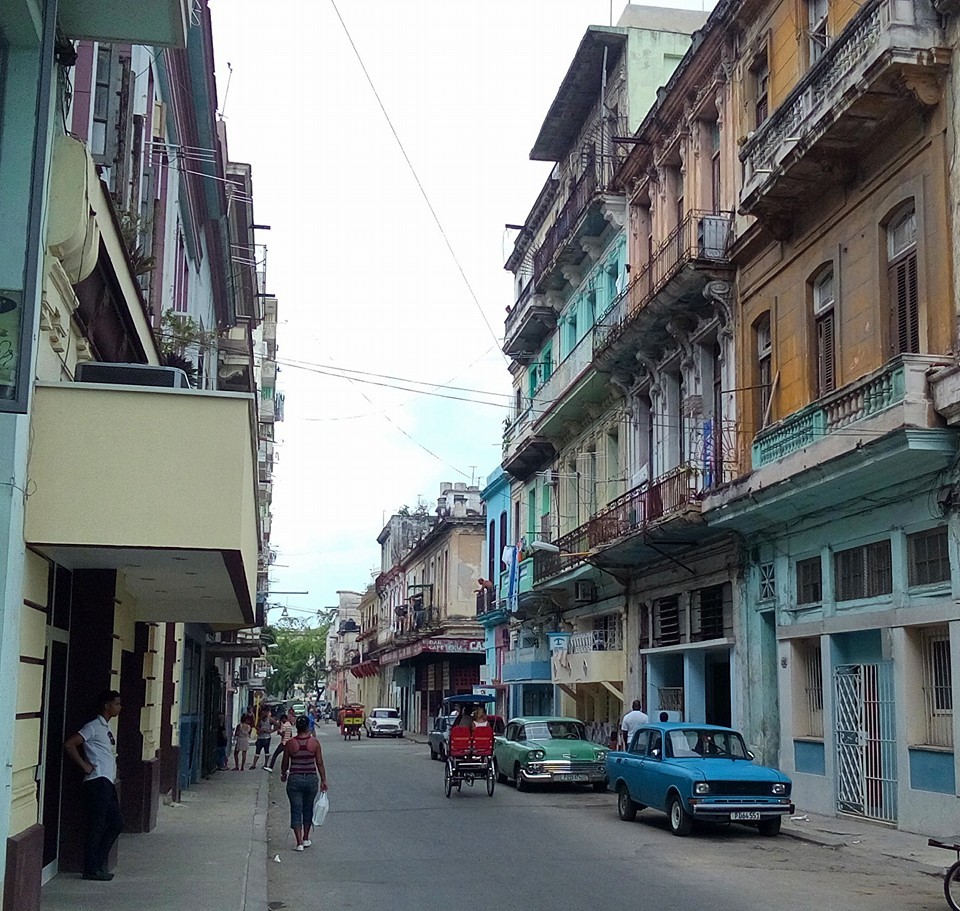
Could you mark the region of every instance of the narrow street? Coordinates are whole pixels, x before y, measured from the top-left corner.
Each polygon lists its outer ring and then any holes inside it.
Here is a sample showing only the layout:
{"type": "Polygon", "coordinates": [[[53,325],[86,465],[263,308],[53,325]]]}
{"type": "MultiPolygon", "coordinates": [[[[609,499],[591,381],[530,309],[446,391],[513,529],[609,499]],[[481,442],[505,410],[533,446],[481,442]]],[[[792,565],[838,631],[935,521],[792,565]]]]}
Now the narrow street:
{"type": "Polygon", "coordinates": [[[766,840],[745,827],[697,830],[686,840],[670,835],[665,816],[647,810],[631,825],[617,820],[613,795],[568,788],[521,793],[499,784],[492,799],[479,785],[444,798],[441,763],[430,761],[426,746],[406,740],[343,742],[332,725],[319,728],[331,787],[331,812],[311,847],[301,854],[294,852],[286,796],[278,774],[271,780],[268,866],[270,909],[424,910],[453,908],[471,911],[506,905],[527,909],[570,908],[616,909],[625,904],[689,911],[706,907],[719,911],[770,908],[786,911],[823,907],[835,911],[941,911],[943,904],[940,880],[886,860],[874,862],[786,837],[766,840]]]}

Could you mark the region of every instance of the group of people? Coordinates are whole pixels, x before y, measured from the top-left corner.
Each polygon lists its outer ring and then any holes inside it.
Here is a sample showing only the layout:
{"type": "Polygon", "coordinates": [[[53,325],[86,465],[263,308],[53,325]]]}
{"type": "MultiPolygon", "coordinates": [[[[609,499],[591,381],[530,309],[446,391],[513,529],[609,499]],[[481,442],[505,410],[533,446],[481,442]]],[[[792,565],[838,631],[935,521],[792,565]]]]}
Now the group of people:
{"type": "Polygon", "coordinates": [[[471,730],[481,727],[489,727],[489,722],[488,717],[484,707],[482,705],[475,708],[468,706],[464,706],[459,709],[457,716],[454,720],[452,725],[453,727],[464,726],[469,726],[471,730]]]}
{"type": "MultiPolygon", "coordinates": [[[[310,845],[314,802],[319,792],[326,792],[328,787],[321,746],[313,734],[316,719],[303,715],[297,717],[291,708],[282,719],[274,719],[270,709],[263,708],[258,717],[251,712],[245,713],[235,730],[234,769],[243,771],[252,734],[256,733],[256,750],[251,768],[255,768],[261,752],[264,756],[264,770],[272,773],[275,760],[282,752],[281,781],[285,783],[291,814],[291,827],[297,840],[295,850],[301,852],[310,845]],[[267,762],[271,738],[275,731],[281,732],[281,743],[267,762]]],[[[64,741],[64,753],[83,773],[83,796],[86,813],[86,830],[83,879],[104,882],[114,879],[114,874],[106,869],[111,848],[123,829],[123,819],[115,783],[117,772],[116,741],[110,724],[121,712],[120,692],[106,689],[97,697],[97,716],[64,741]]],[[[229,741],[224,715],[220,714],[217,743],[218,767],[226,770],[229,741]]]]}

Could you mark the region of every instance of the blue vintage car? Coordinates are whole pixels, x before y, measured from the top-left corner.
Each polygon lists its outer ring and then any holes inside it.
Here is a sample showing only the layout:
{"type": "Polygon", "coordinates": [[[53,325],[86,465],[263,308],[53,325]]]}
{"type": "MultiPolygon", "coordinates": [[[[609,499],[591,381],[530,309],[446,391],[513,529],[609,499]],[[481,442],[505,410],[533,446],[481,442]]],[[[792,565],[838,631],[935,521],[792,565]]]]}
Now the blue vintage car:
{"type": "Polygon", "coordinates": [[[610,752],[606,762],[608,782],[617,795],[618,816],[621,820],[632,821],[639,810],[649,807],[667,812],[672,833],[681,837],[690,833],[694,819],[718,822],[740,822],[756,826],[761,835],[774,836],[780,832],[782,816],[794,813],[789,778],[777,770],[755,764],[739,733],[729,728],[703,724],[660,723],[645,725],[635,733],[627,750],[610,752]]]}

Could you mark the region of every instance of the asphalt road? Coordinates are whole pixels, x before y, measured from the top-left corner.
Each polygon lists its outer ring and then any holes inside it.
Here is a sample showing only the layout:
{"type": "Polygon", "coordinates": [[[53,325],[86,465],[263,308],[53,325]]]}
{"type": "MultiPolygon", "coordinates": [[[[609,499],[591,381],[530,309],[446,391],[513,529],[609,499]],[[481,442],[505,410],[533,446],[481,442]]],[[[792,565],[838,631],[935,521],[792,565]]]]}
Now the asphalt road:
{"type": "Polygon", "coordinates": [[[268,867],[270,908],[333,911],[490,911],[497,908],[536,911],[637,908],[679,911],[777,909],[781,911],[944,911],[941,881],[884,859],[874,862],[784,837],[761,838],[754,830],[738,826],[696,828],[689,838],[672,836],[663,815],[646,810],[632,824],[618,821],[614,796],[566,786],[524,794],[500,784],[490,799],[482,782],[444,798],[442,763],[430,761],[427,746],[406,740],[363,740],[344,743],[332,725],[319,728],[330,782],[331,813],[306,852],[294,853],[285,792],[277,774],[271,784],[268,867]]]}

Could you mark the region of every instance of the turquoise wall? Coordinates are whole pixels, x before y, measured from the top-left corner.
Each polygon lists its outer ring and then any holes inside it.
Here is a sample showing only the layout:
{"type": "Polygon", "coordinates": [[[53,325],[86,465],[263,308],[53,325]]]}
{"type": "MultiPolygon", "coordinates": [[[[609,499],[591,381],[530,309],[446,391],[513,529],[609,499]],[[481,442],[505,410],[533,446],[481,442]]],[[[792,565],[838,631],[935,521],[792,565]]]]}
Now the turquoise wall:
{"type": "Polygon", "coordinates": [[[913,789],[956,795],[955,762],[954,752],[927,750],[912,747],[909,751],[910,785],[913,789]]]}

